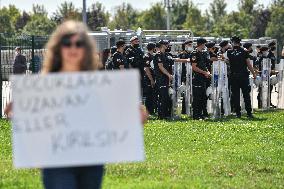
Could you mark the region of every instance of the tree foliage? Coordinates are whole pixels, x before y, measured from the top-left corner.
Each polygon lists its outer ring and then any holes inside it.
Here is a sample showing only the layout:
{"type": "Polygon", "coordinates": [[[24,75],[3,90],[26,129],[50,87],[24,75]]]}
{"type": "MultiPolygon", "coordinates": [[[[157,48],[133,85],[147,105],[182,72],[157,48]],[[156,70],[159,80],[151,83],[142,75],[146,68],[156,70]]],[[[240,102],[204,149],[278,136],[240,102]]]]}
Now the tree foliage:
{"type": "Polygon", "coordinates": [[[122,5],[116,7],[116,9],[113,20],[111,21],[110,26],[111,29],[121,29],[125,30],[130,29],[135,29],[137,26],[138,15],[139,15],[137,10],[134,9],[131,4],[127,3],[123,3],[122,5]]]}
{"type": "Polygon", "coordinates": [[[52,20],[56,22],[58,24],[62,23],[63,21],[71,19],[76,20],[81,20],[81,15],[79,11],[72,2],[63,1],[65,2],[61,3],[57,10],[54,12],[52,16],[52,20]]]}
{"type": "Polygon", "coordinates": [[[138,19],[139,27],[143,28],[144,29],[162,29],[160,30],[166,29],[166,20],[164,19],[166,16],[165,9],[164,9],[162,4],[160,3],[156,3],[148,10],[143,11],[139,17],[138,19]]]}
{"type": "Polygon", "coordinates": [[[107,11],[106,13],[104,6],[101,3],[97,2],[91,5],[87,12],[87,23],[90,29],[94,31],[99,31],[101,27],[103,27],[107,26],[109,22],[110,15],[107,11]]]}
{"type": "Polygon", "coordinates": [[[212,17],[212,19],[214,22],[215,23],[220,22],[223,17],[226,16],[227,12],[226,11],[227,3],[223,0],[215,0],[211,3],[210,3],[209,7],[209,11],[212,17]]]}

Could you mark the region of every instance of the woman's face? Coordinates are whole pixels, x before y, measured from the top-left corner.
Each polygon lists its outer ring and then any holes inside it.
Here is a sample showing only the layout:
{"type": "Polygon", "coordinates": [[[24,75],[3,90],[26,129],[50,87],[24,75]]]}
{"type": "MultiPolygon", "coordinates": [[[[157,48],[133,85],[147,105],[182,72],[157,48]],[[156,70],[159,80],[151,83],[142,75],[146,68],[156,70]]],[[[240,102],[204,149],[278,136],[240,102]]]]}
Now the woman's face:
{"type": "Polygon", "coordinates": [[[74,35],[70,37],[62,40],[61,49],[62,64],[69,64],[66,66],[72,66],[80,68],[80,66],[84,58],[85,54],[85,44],[83,40],[81,39],[79,35],[74,35]]]}

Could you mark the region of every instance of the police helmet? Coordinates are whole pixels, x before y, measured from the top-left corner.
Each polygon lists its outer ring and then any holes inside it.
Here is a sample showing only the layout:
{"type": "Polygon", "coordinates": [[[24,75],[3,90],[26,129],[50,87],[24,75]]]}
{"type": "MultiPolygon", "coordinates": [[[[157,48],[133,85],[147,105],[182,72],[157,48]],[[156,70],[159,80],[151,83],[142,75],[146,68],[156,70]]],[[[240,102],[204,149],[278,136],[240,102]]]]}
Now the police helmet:
{"type": "Polygon", "coordinates": [[[240,37],[235,35],[236,36],[232,36],[230,40],[232,41],[230,42],[240,43],[241,42],[241,38],[240,37]]]}
{"type": "Polygon", "coordinates": [[[149,50],[153,50],[156,46],[156,44],[152,42],[149,42],[146,47],[148,51],[149,50]]]}
{"type": "Polygon", "coordinates": [[[207,40],[203,38],[199,38],[198,40],[197,38],[197,46],[199,46],[207,43],[207,40]]]}
{"type": "Polygon", "coordinates": [[[275,75],[274,75],[270,77],[270,84],[272,85],[276,85],[278,82],[278,77],[275,75]]]}
{"type": "Polygon", "coordinates": [[[260,76],[257,76],[255,80],[254,78],[254,84],[257,86],[255,87],[259,87],[261,84],[262,80],[260,76]]]}
{"type": "Polygon", "coordinates": [[[224,40],[220,42],[219,45],[221,48],[222,48],[228,45],[229,43],[229,41],[225,40],[224,40]]]}
{"type": "Polygon", "coordinates": [[[215,42],[208,42],[206,45],[207,48],[213,48],[215,46],[215,42]]]}
{"type": "Polygon", "coordinates": [[[194,42],[191,40],[187,40],[182,44],[187,45],[188,44],[192,44],[194,42]]]}
{"type": "Polygon", "coordinates": [[[206,93],[206,95],[210,98],[208,99],[213,99],[211,98],[213,93],[213,89],[211,85],[210,87],[207,88],[206,93]]]}
{"type": "Polygon", "coordinates": [[[252,47],[252,43],[246,42],[248,43],[244,43],[243,46],[245,49],[250,49],[248,48],[252,47]]]}
{"type": "Polygon", "coordinates": [[[163,45],[168,45],[169,44],[168,41],[164,40],[160,40],[158,43],[158,44],[163,45]]]}
{"type": "Polygon", "coordinates": [[[123,46],[124,44],[125,46],[125,41],[121,40],[120,40],[116,42],[116,47],[119,48],[123,46]]]}

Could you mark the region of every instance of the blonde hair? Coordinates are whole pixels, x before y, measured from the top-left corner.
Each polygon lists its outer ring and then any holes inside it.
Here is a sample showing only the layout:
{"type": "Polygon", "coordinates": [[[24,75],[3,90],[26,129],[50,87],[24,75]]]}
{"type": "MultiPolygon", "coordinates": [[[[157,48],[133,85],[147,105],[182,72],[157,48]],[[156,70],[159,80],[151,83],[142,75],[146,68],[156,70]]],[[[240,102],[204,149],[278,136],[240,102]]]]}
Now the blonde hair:
{"type": "Polygon", "coordinates": [[[53,33],[48,42],[46,46],[47,51],[44,57],[43,69],[42,72],[44,73],[55,72],[59,72],[62,67],[61,46],[61,42],[64,37],[69,36],[75,35],[79,35],[83,41],[85,45],[85,57],[81,65],[81,70],[95,70],[100,68],[101,64],[97,55],[95,44],[95,42],[88,34],[88,29],[86,25],[81,22],[75,21],[70,20],[65,22],[58,26],[56,30],[53,33]]]}

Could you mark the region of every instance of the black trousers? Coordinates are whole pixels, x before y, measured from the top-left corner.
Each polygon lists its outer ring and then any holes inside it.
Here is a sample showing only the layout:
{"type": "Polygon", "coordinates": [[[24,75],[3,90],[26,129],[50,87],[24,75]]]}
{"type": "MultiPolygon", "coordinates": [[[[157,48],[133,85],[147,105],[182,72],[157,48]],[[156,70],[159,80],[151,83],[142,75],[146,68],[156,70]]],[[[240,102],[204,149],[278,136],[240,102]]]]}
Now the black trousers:
{"type": "Polygon", "coordinates": [[[206,87],[206,82],[200,82],[197,84],[193,84],[193,100],[192,104],[193,112],[193,118],[196,119],[201,118],[204,116],[208,116],[205,114],[209,114],[207,112],[207,104],[206,87]]]}
{"type": "Polygon", "coordinates": [[[158,117],[162,119],[167,118],[169,118],[171,116],[172,102],[172,101],[169,95],[169,87],[167,86],[159,86],[159,94],[158,111],[158,117]]]}
{"type": "Polygon", "coordinates": [[[232,98],[233,104],[235,111],[237,114],[241,114],[240,99],[240,89],[242,92],[245,104],[245,108],[247,112],[247,113],[249,116],[252,112],[251,101],[250,91],[251,93],[251,88],[249,80],[249,76],[246,74],[232,74],[231,76],[231,80],[232,98]]]}
{"type": "Polygon", "coordinates": [[[155,92],[155,88],[154,88],[150,85],[145,85],[144,88],[145,104],[145,105],[147,109],[151,116],[152,115],[155,113],[155,101],[153,100],[156,100],[155,96],[156,96],[155,92]]]}
{"type": "MultiPolygon", "coordinates": [[[[258,99],[258,107],[259,109],[262,108],[262,87],[259,87],[258,92],[257,101],[258,99]]],[[[270,105],[272,105],[271,98],[271,94],[273,89],[273,85],[270,85],[270,96],[269,94],[270,105]]]]}

